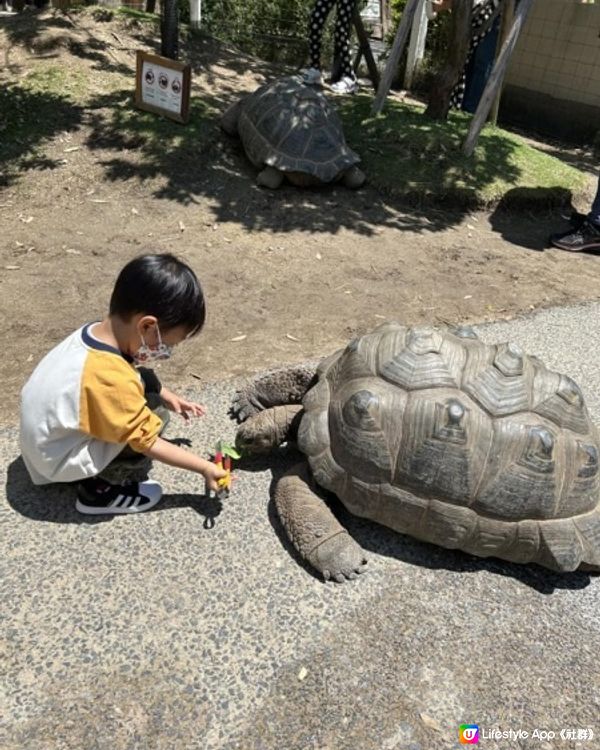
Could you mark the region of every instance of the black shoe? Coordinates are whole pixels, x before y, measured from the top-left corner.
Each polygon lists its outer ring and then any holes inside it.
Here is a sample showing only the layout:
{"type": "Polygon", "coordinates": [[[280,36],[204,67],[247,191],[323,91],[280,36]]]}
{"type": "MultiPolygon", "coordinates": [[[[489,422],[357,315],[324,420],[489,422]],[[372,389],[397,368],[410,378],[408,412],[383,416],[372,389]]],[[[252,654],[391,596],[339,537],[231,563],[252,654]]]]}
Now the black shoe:
{"type": "Polygon", "coordinates": [[[552,235],[549,242],[554,246],[564,250],[574,252],[594,250],[600,250],[600,228],[586,219],[576,230],[571,229],[563,233],[552,235]]]}
{"type": "Polygon", "coordinates": [[[86,514],[117,514],[136,513],[148,510],[158,503],[162,495],[162,489],[156,481],[148,481],[123,485],[111,484],[102,479],[95,477],[83,481],[78,485],[76,508],[79,512],[86,514]]]}

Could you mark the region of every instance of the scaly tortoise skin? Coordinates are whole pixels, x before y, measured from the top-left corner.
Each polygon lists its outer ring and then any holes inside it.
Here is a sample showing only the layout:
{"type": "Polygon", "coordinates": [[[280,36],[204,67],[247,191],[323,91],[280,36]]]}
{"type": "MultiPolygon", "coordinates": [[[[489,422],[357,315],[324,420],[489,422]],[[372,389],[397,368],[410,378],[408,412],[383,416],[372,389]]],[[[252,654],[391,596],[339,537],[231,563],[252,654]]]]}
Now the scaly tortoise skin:
{"type": "MultiPolygon", "coordinates": [[[[265,422],[273,422],[266,411],[255,415],[238,429],[238,444],[260,450],[292,436],[289,428],[299,423],[297,441],[310,466],[310,473],[298,466],[280,481],[275,500],[284,525],[300,552],[327,576],[342,581],[364,570],[362,551],[337,522],[327,522],[310,480],[335,494],[351,512],[425,541],[484,557],[493,556],[519,563],[536,563],[556,571],[600,568],[599,442],[580,390],[570,377],[548,370],[537,358],[525,354],[514,344],[485,345],[470,328],[442,331],[427,327],[409,328],[390,322],[357,339],[321,363],[312,382],[304,372],[306,390],[301,407],[276,406],[277,427],[265,436],[265,422]],[[328,545],[346,549],[328,554],[328,545]]],[[[245,416],[257,406],[247,406],[251,391],[239,393],[237,404],[245,416]]],[[[284,392],[271,386],[271,403],[290,401],[284,392]]],[[[267,405],[264,392],[259,405],[267,405]]],[[[257,386],[265,390],[265,378],[257,386]]]]}
{"type": "Polygon", "coordinates": [[[279,187],[285,174],[293,184],[301,186],[331,182],[343,178],[348,187],[359,187],[364,181],[364,175],[356,166],[361,158],[346,145],[341,122],[335,110],[324,95],[312,87],[304,85],[297,75],[263,85],[254,92],[232,106],[224,115],[221,122],[223,129],[231,135],[239,135],[248,158],[260,170],[259,183],[272,188],[279,187]]]}

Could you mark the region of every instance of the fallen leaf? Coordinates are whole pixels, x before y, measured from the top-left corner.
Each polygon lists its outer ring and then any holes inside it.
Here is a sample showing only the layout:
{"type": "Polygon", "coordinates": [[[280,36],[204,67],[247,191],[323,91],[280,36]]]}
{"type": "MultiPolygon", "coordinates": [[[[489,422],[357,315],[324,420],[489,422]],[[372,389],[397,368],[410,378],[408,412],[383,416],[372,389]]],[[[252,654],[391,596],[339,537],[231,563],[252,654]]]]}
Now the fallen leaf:
{"type": "Polygon", "coordinates": [[[420,713],[419,715],[423,723],[427,726],[437,731],[441,731],[441,727],[438,721],[428,715],[424,713],[420,713]]]}
{"type": "Polygon", "coordinates": [[[24,247],[24,243],[17,241],[15,241],[15,243],[18,248],[23,247],[24,247]]]}
{"type": "Polygon", "coordinates": [[[303,667],[299,670],[298,675],[298,680],[302,681],[306,678],[308,674],[308,670],[304,667],[303,667]]]}
{"type": "Polygon", "coordinates": [[[243,340],[247,338],[247,335],[245,334],[231,338],[230,341],[233,342],[238,342],[243,340]]]}
{"type": "Polygon", "coordinates": [[[291,340],[297,342],[301,340],[288,333],[286,333],[286,337],[291,340]]]}

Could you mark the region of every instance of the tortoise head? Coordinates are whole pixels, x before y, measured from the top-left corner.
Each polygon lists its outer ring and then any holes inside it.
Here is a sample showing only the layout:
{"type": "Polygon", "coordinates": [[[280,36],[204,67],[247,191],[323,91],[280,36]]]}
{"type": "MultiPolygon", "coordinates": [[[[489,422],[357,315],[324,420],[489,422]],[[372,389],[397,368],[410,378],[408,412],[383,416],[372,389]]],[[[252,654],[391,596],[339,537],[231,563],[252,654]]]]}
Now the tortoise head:
{"type": "Polygon", "coordinates": [[[256,414],[240,425],[236,434],[236,449],[245,454],[267,454],[285,442],[296,439],[298,424],[303,410],[300,404],[291,404],[269,408],[256,414]]]}

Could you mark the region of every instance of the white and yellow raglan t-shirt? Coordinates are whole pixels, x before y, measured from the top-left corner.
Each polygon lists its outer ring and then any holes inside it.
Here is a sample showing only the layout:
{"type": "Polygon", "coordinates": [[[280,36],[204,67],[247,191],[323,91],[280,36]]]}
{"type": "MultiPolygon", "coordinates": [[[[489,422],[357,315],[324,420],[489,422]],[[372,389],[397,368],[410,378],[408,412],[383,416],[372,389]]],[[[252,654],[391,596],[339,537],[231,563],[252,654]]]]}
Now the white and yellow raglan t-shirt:
{"type": "Polygon", "coordinates": [[[20,439],[22,456],[33,482],[37,484],[78,481],[99,474],[127,445],[141,453],[152,447],[162,427],[162,421],[146,404],[143,383],[139,373],[120,351],[94,338],[89,330],[96,324],[90,324],[76,331],[50,351],[38,365],[22,390],[21,406],[20,439]]]}

